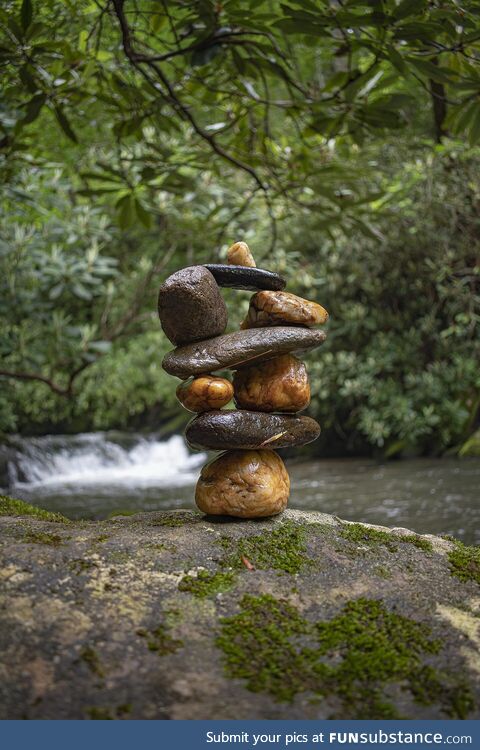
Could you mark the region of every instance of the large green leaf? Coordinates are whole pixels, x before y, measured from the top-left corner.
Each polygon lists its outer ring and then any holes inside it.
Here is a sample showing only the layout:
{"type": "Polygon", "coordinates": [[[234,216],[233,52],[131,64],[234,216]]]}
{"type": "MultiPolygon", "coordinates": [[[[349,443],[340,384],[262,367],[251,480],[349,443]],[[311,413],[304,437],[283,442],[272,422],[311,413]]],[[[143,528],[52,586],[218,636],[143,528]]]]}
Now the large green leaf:
{"type": "Polygon", "coordinates": [[[22,28],[25,32],[31,24],[33,17],[33,7],[32,0],[22,0],[21,11],[21,22],[22,28]]]}
{"type": "Polygon", "coordinates": [[[78,139],[62,106],[60,105],[55,105],[54,110],[56,117],[64,134],[74,143],[78,143],[78,139]]]}

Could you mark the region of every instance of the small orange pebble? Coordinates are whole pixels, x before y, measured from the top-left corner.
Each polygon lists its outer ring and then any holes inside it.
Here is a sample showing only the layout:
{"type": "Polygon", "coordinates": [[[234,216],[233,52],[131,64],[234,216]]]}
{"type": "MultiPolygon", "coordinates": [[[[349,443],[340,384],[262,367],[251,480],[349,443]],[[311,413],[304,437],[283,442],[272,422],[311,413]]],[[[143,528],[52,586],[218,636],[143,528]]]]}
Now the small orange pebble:
{"type": "Polygon", "coordinates": [[[256,267],[256,264],[252,254],[246,242],[236,242],[227,250],[227,262],[231,265],[237,265],[249,267],[256,267]]]}
{"type": "Polygon", "coordinates": [[[228,379],[207,375],[203,376],[182,382],[176,389],[176,395],[181,404],[189,411],[198,413],[222,408],[233,398],[233,386],[228,379]]]}
{"type": "Polygon", "coordinates": [[[240,328],[244,329],[273,326],[294,325],[309,327],[325,323],[328,319],[328,312],[318,303],[304,299],[291,293],[282,291],[264,291],[256,292],[252,297],[247,315],[240,328]]]}

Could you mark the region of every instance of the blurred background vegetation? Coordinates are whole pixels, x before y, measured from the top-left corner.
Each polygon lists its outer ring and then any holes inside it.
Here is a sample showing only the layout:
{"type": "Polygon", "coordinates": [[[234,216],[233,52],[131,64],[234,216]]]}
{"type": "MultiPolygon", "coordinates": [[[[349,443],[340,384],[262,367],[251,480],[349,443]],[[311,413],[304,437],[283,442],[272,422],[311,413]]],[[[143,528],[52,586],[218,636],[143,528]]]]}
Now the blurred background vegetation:
{"type": "MultiPolygon", "coordinates": [[[[289,290],[321,302],[331,313],[327,345],[309,358],[313,396],[310,413],[320,419],[324,433],[316,448],[324,454],[434,454],[472,449],[479,420],[480,104],[480,3],[442,0],[191,0],[4,0],[0,12],[0,171],[2,182],[0,245],[0,432],[34,434],[117,428],[154,430],[179,428],[185,418],[175,402],[173,381],[159,367],[167,345],[156,316],[156,293],[161,280],[181,265],[221,260],[231,241],[247,240],[259,265],[286,274],[289,290]]],[[[248,294],[229,292],[232,330],[248,306],[248,294]]]]}

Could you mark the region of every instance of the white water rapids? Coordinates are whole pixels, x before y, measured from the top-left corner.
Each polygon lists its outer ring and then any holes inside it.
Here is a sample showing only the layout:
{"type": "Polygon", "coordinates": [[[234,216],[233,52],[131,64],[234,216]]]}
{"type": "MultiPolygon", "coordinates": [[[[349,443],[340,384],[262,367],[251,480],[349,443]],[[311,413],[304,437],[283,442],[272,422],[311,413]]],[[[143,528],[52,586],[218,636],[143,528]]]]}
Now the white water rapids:
{"type": "Polygon", "coordinates": [[[92,486],[107,485],[110,489],[116,485],[125,490],[131,487],[137,489],[153,487],[178,487],[193,484],[198,476],[199,468],[205,460],[205,454],[190,454],[181,436],[175,435],[165,441],[138,437],[129,440],[123,436],[123,445],[106,433],[79,434],[73,437],[49,436],[18,441],[17,459],[10,466],[10,482],[13,489],[53,489],[70,485],[92,486]]]}

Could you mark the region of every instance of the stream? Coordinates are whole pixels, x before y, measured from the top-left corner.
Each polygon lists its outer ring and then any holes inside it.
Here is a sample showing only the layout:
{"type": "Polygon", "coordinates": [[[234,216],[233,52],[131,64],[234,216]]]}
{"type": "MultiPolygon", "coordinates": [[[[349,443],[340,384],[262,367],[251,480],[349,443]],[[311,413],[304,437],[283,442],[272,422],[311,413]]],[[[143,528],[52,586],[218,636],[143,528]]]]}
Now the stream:
{"type": "MultiPolygon", "coordinates": [[[[11,438],[8,448],[0,446],[0,457],[3,467],[3,491],[49,510],[58,511],[71,518],[99,519],[120,512],[193,507],[194,485],[207,454],[191,454],[178,434],[165,441],[155,437],[112,432],[83,434],[72,436],[45,436],[37,438],[11,438]]],[[[292,482],[289,507],[331,513],[345,519],[408,528],[420,533],[450,534],[468,543],[480,544],[480,459],[443,458],[439,459],[410,459],[380,463],[367,459],[319,459],[291,462],[288,466],[292,482]]]]}

